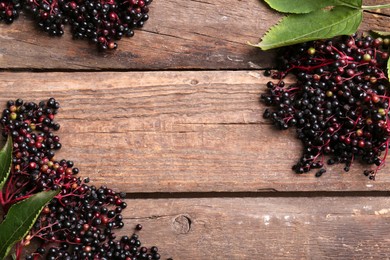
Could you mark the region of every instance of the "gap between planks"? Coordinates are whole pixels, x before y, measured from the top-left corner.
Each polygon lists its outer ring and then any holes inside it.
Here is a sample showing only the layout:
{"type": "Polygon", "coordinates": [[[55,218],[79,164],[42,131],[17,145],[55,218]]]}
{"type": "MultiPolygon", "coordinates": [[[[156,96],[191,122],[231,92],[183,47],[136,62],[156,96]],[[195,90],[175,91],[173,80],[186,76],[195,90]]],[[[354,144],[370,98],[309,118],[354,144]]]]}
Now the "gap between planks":
{"type": "Polygon", "coordinates": [[[265,83],[269,80],[259,71],[194,71],[186,72],[171,71],[165,72],[37,73],[0,73],[0,90],[3,94],[0,100],[3,104],[9,99],[20,97],[34,102],[54,95],[61,103],[61,109],[56,120],[62,125],[59,133],[63,147],[57,156],[75,161],[83,176],[90,176],[93,184],[97,186],[104,184],[128,193],[215,192],[254,192],[272,190],[283,192],[320,191],[387,191],[390,178],[387,167],[379,173],[376,181],[369,181],[362,173],[365,166],[357,164],[347,173],[342,173],[342,165],[328,167],[328,172],[320,178],[314,177],[314,173],[301,175],[294,174],[291,167],[300,156],[300,142],[294,138],[294,131],[275,131],[262,117],[265,106],[259,102],[259,97],[266,89],[265,83]]]}
{"type": "Polygon", "coordinates": [[[279,192],[275,190],[269,191],[263,190],[265,191],[251,192],[154,192],[146,193],[148,192],[140,193],[141,192],[126,193],[126,198],[129,199],[189,199],[212,198],[295,198],[304,197],[308,198],[327,197],[390,197],[390,191],[327,191],[285,192],[279,192]]]}
{"type": "MultiPolygon", "coordinates": [[[[239,1],[235,0],[214,0],[212,4],[206,4],[199,1],[168,0],[162,1],[156,0],[151,6],[151,18],[141,30],[137,31],[134,38],[127,38],[119,41],[119,48],[114,52],[101,53],[96,51],[96,47],[84,41],[74,41],[68,29],[63,37],[51,37],[38,30],[30,19],[26,19],[24,13],[13,25],[0,24],[0,69],[13,70],[72,71],[90,71],[111,70],[139,71],[175,69],[183,70],[212,69],[255,69],[273,67],[274,63],[275,52],[271,51],[264,52],[257,48],[250,46],[248,42],[257,43],[259,39],[281,16],[266,6],[262,1],[256,0],[239,1]]],[[[390,17],[380,14],[364,12],[364,20],[360,27],[361,32],[373,29],[385,31],[390,17]]],[[[370,2],[377,5],[380,1],[376,0],[370,2]]]]}

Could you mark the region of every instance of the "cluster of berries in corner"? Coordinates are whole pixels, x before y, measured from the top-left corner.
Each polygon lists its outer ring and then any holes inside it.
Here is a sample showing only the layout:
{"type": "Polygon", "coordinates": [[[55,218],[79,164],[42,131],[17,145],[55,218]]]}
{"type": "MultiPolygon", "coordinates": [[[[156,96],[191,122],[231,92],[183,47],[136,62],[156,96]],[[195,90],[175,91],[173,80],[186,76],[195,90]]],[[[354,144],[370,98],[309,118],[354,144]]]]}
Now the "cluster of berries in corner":
{"type": "Polygon", "coordinates": [[[52,36],[60,36],[64,34],[64,28],[67,23],[71,26],[73,37],[76,39],[87,39],[91,42],[97,45],[100,50],[117,49],[117,43],[115,42],[123,37],[133,37],[135,29],[143,27],[144,23],[149,19],[149,6],[153,0],[47,0],[0,0],[0,22],[3,21],[9,24],[19,17],[20,11],[24,10],[33,17],[39,27],[45,32],[52,36]]]}
{"type": "MultiPolygon", "coordinates": [[[[57,159],[56,152],[61,148],[60,137],[54,133],[60,129],[60,125],[54,120],[60,106],[54,97],[40,103],[26,102],[20,99],[8,101],[0,119],[3,137],[11,136],[13,141],[12,165],[10,175],[0,195],[0,205],[6,215],[12,205],[41,191],[56,190],[61,191],[43,209],[38,219],[25,238],[16,245],[16,258],[20,259],[27,245],[30,253],[24,259],[61,259],[65,260],[90,259],[157,260],[161,258],[157,247],[153,246],[149,248],[142,246],[138,234],[135,232],[129,236],[116,237],[115,230],[124,227],[124,221],[122,211],[128,206],[124,200],[126,194],[114,191],[106,186],[97,187],[88,184],[90,179],[78,177],[79,170],[71,160],[57,159]]],[[[142,226],[138,224],[134,230],[141,230],[142,226]]]]}
{"type": "Polygon", "coordinates": [[[349,171],[354,161],[358,160],[367,165],[368,169],[363,172],[371,179],[375,179],[376,172],[384,167],[389,148],[390,122],[389,114],[390,106],[390,92],[389,75],[387,75],[387,64],[389,57],[390,39],[374,38],[370,36],[360,36],[356,34],[352,36],[345,36],[327,40],[320,40],[292,46],[284,49],[279,60],[279,68],[275,71],[268,70],[264,73],[274,79],[267,83],[267,92],[261,95],[261,100],[268,106],[263,115],[280,129],[295,128],[297,136],[303,144],[302,156],[292,169],[297,173],[303,173],[308,172],[312,169],[317,169],[316,176],[320,176],[326,172],[325,164],[343,163],[345,171],[349,171]],[[289,74],[295,79],[293,84],[285,84],[285,78],[289,74]]]}

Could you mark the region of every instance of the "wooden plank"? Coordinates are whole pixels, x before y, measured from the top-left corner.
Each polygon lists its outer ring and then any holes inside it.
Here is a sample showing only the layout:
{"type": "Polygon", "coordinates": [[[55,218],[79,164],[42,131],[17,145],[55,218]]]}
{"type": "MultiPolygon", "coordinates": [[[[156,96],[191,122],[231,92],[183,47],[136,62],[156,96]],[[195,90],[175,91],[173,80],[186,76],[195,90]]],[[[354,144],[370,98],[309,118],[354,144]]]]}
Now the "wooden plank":
{"type": "Polygon", "coordinates": [[[296,176],[290,168],[300,156],[300,145],[294,136],[294,131],[275,131],[262,117],[264,106],[259,101],[260,93],[265,91],[265,84],[269,79],[262,76],[261,71],[213,71],[193,72],[63,73],[0,73],[0,103],[4,105],[6,100],[20,97],[26,100],[37,101],[54,96],[61,102],[62,107],[57,120],[62,126],[58,133],[64,146],[56,157],[74,160],[83,175],[90,176],[96,186],[105,183],[127,192],[182,192],[245,191],[343,191],[388,190],[390,179],[389,168],[385,167],[379,174],[376,181],[369,181],[362,173],[364,168],[356,163],[349,173],[344,173],[341,165],[328,168],[328,172],[320,178],[315,178],[314,173],[296,176]]]}
{"type": "Polygon", "coordinates": [[[132,234],[132,230],[138,222],[144,227],[139,234],[142,242],[147,246],[158,245],[163,260],[172,257],[176,259],[320,259],[388,259],[390,255],[389,224],[390,202],[387,197],[329,197],[307,198],[213,198],[191,199],[162,199],[150,200],[140,199],[127,201],[129,206],[123,213],[125,220],[125,230],[118,230],[118,235],[132,234]]]}
{"type": "MultiPolygon", "coordinates": [[[[381,5],[388,4],[388,0],[364,0],[364,5],[368,5],[366,6],[373,5],[381,5]]],[[[386,9],[375,9],[369,11],[377,14],[390,15],[390,9],[388,8],[384,8],[386,9]]]]}
{"type": "Polygon", "coordinates": [[[141,69],[145,70],[156,69],[211,68],[248,68],[262,66],[270,66],[272,54],[261,55],[259,50],[248,45],[247,41],[256,42],[261,34],[277,19],[277,15],[268,11],[266,7],[257,0],[242,2],[231,0],[183,1],[177,0],[161,1],[155,0],[150,7],[150,17],[142,31],[136,31],[134,37],[120,40],[118,51],[102,54],[97,53],[95,47],[83,41],[73,41],[69,31],[61,38],[51,38],[36,30],[29,19],[23,16],[11,26],[0,24],[0,42],[2,57],[0,61],[0,68],[75,69],[141,69]]]}
{"type": "MultiPolygon", "coordinates": [[[[262,52],[256,48],[249,46],[247,42],[256,43],[264,32],[281,17],[269,9],[259,0],[238,1],[232,0],[219,0],[193,1],[169,0],[163,1],[155,0],[151,6],[150,18],[144,27],[142,31],[137,31],[134,38],[120,40],[118,51],[103,53],[98,53],[95,47],[84,41],[73,41],[69,30],[62,38],[54,38],[47,36],[36,28],[31,20],[22,15],[13,25],[0,24],[0,69],[20,69],[103,70],[123,69],[127,70],[192,69],[253,69],[269,67],[273,64],[274,52],[262,52]]],[[[380,29],[385,30],[390,22],[390,17],[367,13],[361,26],[361,30],[374,29],[380,29]]]]}

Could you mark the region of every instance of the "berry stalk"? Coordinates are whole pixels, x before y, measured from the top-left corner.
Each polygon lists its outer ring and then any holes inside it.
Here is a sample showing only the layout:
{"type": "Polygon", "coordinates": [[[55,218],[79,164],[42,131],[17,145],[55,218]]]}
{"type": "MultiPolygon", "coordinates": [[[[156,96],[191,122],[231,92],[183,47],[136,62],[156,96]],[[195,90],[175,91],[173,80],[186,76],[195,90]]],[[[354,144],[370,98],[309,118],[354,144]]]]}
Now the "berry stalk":
{"type": "Polygon", "coordinates": [[[384,166],[389,147],[390,123],[389,114],[390,102],[389,81],[385,71],[388,58],[389,40],[378,38],[354,36],[348,37],[340,37],[330,40],[322,40],[296,45],[283,49],[278,70],[265,72],[277,80],[276,84],[271,81],[267,83],[268,92],[262,95],[261,100],[267,105],[274,108],[265,110],[264,117],[270,120],[280,129],[296,128],[297,136],[303,143],[304,147],[301,159],[292,167],[296,173],[308,172],[312,169],[318,169],[316,176],[321,176],[325,171],[324,156],[331,156],[326,164],[344,163],[344,171],[349,171],[354,161],[358,160],[368,165],[374,165],[374,169],[368,170],[364,173],[374,180],[377,172],[384,166]],[[289,86],[285,85],[283,79],[289,74],[296,76],[296,82],[289,86]]]}

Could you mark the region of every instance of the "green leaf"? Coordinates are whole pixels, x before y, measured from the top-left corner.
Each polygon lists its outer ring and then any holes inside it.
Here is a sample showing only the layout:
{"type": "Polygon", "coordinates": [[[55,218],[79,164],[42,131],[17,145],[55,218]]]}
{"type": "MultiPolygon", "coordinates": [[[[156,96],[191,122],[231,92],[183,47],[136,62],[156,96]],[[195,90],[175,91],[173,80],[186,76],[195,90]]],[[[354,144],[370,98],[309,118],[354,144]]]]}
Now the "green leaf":
{"type": "Polygon", "coordinates": [[[362,10],[342,6],[338,6],[330,10],[322,10],[314,11],[310,13],[301,15],[295,14],[290,15],[282,19],[279,24],[272,27],[263,37],[260,43],[254,46],[259,47],[264,50],[305,42],[313,40],[329,38],[341,35],[349,35],[355,33],[362,20],[362,10]]]}
{"type": "Polygon", "coordinates": [[[12,149],[13,145],[12,143],[12,139],[9,135],[4,146],[1,150],[0,153],[0,193],[9,175],[11,169],[12,157],[12,149]]]}
{"type": "Polygon", "coordinates": [[[362,6],[362,0],[335,0],[335,5],[342,5],[350,7],[361,8],[362,6]]]}
{"type": "Polygon", "coordinates": [[[390,36],[390,32],[381,31],[373,30],[371,32],[375,34],[376,35],[384,37],[386,37],[390,36]]]}
{"type": "Polygon", "coordinates": [[[46,192],[42,192],[35,194],[30,197],[15,204],[11,206],[8,212],[4,221],[0,225],[0,259],[4,259],[8,255],[14,244],[18,242],[26,236],[38,217],[45,204],[49,202],[53,197],[59,193],[59,191],[48,191],[46,192]]]}
{"type": "Polygon", "coordinates": [[[325,7],[343,5],[355,8],[360,8],[362,5],[362,0],[264,0],[270,7],[277,11],[287,13],[294,13],[298,14],[309,13],[313,11],[321,9],[325,7]]]}
{"type": "Polygon", "coordinates": [[[389,82],[390,80],[390,58],[388,58],[387,67],[387,75],[389,82]]]}

